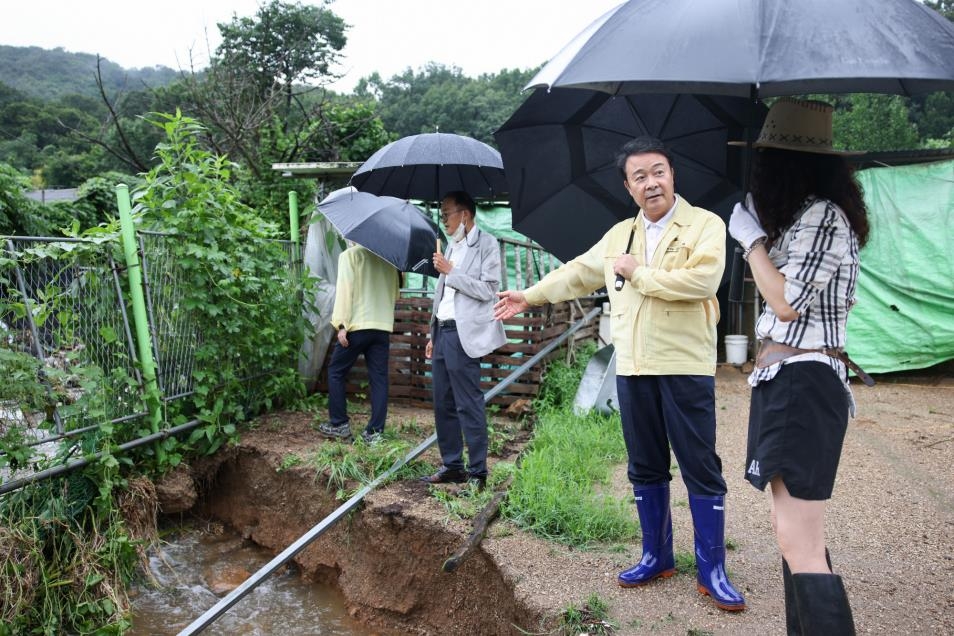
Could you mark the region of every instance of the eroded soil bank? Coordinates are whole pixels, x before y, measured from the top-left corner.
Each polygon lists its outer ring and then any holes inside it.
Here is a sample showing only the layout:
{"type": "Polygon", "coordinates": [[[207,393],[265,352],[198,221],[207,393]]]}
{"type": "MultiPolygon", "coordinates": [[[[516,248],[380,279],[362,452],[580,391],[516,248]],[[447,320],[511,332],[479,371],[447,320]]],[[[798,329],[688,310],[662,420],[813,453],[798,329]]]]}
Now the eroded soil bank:
{"type": "MultiPolygon", "coordinates": [[[[380,634],[519,634],[517,628],[535,632],[542,626],[540,611],[516,600],[512,583],[484,550],[474,550],[455,573],[443,573],[440,566],[458,548],[471,529],[468,523],[450,519],[442,510],[437,510],[425,484],[411,481],[396,483],[370,495],[358,511],[336,524],[294,559],[306,575],[315,580],[336,585],[347,599],[349,614],[380,634]]],[[[243,434],[241,444],[192,469],[200,477],[200,497],[191,513],[225,522],[256,543],[279,552],[299,538],[343,502],[316,480],[315,470],[305,464],[283,469],[282,461],[293,453],[303,457],[324,441],[312,429],[312,420],[305,414],[284,413],[271,417],[257,430],[243,434]]]]}

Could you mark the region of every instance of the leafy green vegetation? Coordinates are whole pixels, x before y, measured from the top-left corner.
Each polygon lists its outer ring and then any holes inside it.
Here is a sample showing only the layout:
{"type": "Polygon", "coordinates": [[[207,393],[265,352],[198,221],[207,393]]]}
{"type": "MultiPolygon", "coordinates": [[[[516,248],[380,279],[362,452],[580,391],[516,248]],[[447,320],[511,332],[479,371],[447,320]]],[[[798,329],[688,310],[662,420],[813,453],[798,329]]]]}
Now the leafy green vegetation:
{"type": "MultiPolygon", "coordinates": [[[[5,372],[3,395],[32,413],[47,413],[40,430],[51,431],[53,406],[72,429],[80,422],[86,432],[63,442],[59,453],[95,458],[90,464],[66,477],[43,481],[0,498],[0,583],[3,599],[0,634],[119,633],[128,628],[126,586],[142,553],[140,538],[155,530],[155,518],[132,529],[129,512],[151,509],[147,492],[138,506],[129,502],[130,485],[144,473],[153,478],[175,466],[187,455],[213,452],[236,437],[236,424],[258,413],[298,399],[304,391],[294,365],[306,326],[300,309],[304,290],[289,273],[288,254],[275,238],[276,230],[243,204],[229,180],[232,163],[203,149],[198,141],[205,130],[197,121],[178,115],[155,115],[151,120],[167,137],[158,148],[159,163],[133,191],[134,215],[140,227],[158,229],[175,236],[166,242],[177,271],[152,290],[160,293],[162,285],[175,286],[179,293],[173,310],[190,315],[201,333],[192,349],[191,396],[165,402],[165,425],[180,424],[191,418],[201,422],[188,439],[166,438],[156,445],[144,445],[114,456],[115,446],[152,432],[147,422],[136,419],[114,426],[107,406],[126,399],[125,416],[141,410],[142,388],[127,374],[128,360],[112,349],[119,338],[104,314],[118,311],[90,292],[111,278],[100,273],[91,257],[105,248],[121,261],[116,220],[82,233],[83,242],[38,244],[17,254],[0,256],[0,285],[15,291],[12,265],[41,260],[54,270],[82,269],[83,279],[61,289],[56,279],[37,290],[31,308],[14,291],[0,297],[0,356],[5,372]],[[39,326],[49,322],[64,350],[54,352],[60,366],[43,366],[9,328],[29,311],[39,326]]],[[[0,463],[16,467],[29,462],[41,470],[52,464],[29,450],[25,436],[9,433],[0,440],[0,463]]]]}
{"type": "Polygon", "coordinates": [[[172,418],[197,417],[207,423],[194,431],[188,441],[209,454],[235,435],[235,422],[300,397],[303,389],[295,367],[298,345],[309,327],[300,310],[301,289],[288,281],[288,254],[276,240],[277,227],[264,221],[240,201],[240,194],[228,183],[232,165],[225,157],[214,155],[201,147],[199,140],[205,129],[198,121],[179,115],[157,115],[153,122],[164,129],[169,139],[156,149],[161,164],[147,174],[142,188],[134,192],[135,211],[144,226],[159,229],[180,239],[168,242],[182,295],[177,305],[202,331],[194,350],[195,368],[193,376],[198,385],[189,407],[173,411],[172,418]],[[247,378],[256,375],[255,391],[248,391],[247,378]]]}
{"type": "Polygon", "coordinates": [[[113,497],[114,488],[125,484],[117,478],[117,463],[111,457],[85,473],[42,482],[29,489],[10,493],[0,500],[0,592],[4,601],[0,606],[0,634],[100,634],[121,633],[130,627],[126,614],[129,604],[125,591],[138,562],[137,541],[132,537],[113,497]]]}

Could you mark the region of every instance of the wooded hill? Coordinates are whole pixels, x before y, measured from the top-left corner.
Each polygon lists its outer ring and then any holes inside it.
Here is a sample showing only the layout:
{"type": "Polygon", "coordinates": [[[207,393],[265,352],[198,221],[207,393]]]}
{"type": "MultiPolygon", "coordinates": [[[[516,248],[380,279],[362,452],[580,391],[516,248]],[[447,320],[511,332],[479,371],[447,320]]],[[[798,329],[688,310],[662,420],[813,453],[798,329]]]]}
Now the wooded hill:
{"type": "MultiPolygon", "coordinates": [[[[55,100],[68,95],[99,96],[96,80],[97,55],[87,53],[73,53],[60,48],[50,50],[37,47],[19,47],[0,45],[0,82],[29,96],[45,100],[55,100]]],[[[100,58],[100,66],[105,90],[110,93],[122,90],[137,90],[148,86],[154,88],[170,84],[178,78],[178,71],[163,66],[135,69],[126,69],[108,59],[100,58]]]]}

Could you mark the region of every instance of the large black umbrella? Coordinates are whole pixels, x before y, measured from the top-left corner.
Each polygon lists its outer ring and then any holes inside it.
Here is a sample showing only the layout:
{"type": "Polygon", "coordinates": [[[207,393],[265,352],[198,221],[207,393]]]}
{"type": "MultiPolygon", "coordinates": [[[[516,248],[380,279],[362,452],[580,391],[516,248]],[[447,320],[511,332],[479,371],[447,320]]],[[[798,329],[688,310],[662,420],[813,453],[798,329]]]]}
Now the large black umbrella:
{"type": "Polygon", "coordinates": [[[759,130],[767,109],[749,99],[721,96],[681,95],[629,95],[613,96],[598,91],[556,88],[551,90],[537,89],[494,135],[503,156],[509,185],[513,228],[537,241],[564,262],[590,248],[615,222],[635,216],[636,208],[615,165],[615,156],[622,144],[640,135],[651,135],[664,141],[673,156],[676,191],[691,203],[728,215],[733,204],[741,198],[742,172],[741,152],[726,145],[728,141],[743,138],[745,129],[759,130]]]}
{"type": "Polygon", "coordinates": [[[333,192],[318,204],[318,209],[345,238],[363,246],[396,267],[400,271],[425,274],[436,277],[440,274],[433,268],[432,256],[437,247],[436,239],[443,236],[435,222],[430,219],[418,208],[407,201],[388,196],[378,196],[346,187],[333,192]]]}
{"type": "Polygon", "coordinates": [[[815,93],[877,92],[907,95],[954,88],[954,24],[916,0],[632,0],[606,13],[577,36],[532,79],[529,86],[560,86],[595,89],[613,94],[675,92],[763,97],[815,93]]]}
{"type": "Polygon", "coordinates": [[[500,153],[486,144],[470,137],[444,133],[427,133],[402,138],[381,148],[359,167],[351,179],[351,185],[362,191],[380,195],[436,201],[449,191],[462,190],[477,198],[495,198],[508,192],[500,153]]]}

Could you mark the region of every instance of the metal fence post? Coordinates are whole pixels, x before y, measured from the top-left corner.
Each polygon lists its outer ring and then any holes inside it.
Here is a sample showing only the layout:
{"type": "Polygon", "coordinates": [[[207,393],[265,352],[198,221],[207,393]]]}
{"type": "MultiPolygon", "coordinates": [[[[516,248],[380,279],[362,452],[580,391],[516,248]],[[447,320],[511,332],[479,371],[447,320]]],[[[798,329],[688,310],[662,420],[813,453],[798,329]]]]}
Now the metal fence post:
{"type": "Polygon", "coordinates": [[[298,247],[300,243],[299,218],[298,196],[296,191],[293,190],[288,192],[289,208],[290,237],[296,252],[293,257],[297,259],[298,255],[298,247]]]}
{"type": "MultiPolygon", "coordinates": [[[[132,216],[128,187],[124,184],[118,184],[116,190],[121,226],[121,233],[132,305],[137,345],[146,393],[145,402],[149,411],[152,433],[158,433],[162,419],[160,396],[156,376],[156,369],[149,334],[145,301],[142,283],[142,277],[132,216]]],[[[157,457],[161,460],[164,456],[161,446],[158,442],[156,448],[157,457]]]]}

